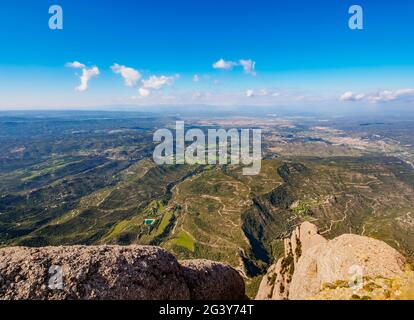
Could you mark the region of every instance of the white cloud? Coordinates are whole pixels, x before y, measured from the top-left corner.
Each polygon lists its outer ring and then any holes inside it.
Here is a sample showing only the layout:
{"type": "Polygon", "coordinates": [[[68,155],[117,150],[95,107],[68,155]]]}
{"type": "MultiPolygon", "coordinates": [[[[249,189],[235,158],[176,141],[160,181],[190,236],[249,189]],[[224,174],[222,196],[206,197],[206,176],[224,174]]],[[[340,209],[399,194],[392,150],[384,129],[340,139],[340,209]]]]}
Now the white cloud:
{"type": "Polygon", "coordinates": [[[150,76],[150,78],[146,80],[142,80],[143,86],[143,88],[149,89],[153,89],[158,90],[162,88],[162,87],[166,85],[170,85],[174,80],[174,77],[162,76],[159,77],[155,76],[150,76]]]}
{"type": "Polygon", "coordinates": [[[75,68],[85,68],[87,67],[83,64],[77,61],[72,62],[66,63],[66,67],[75,68]]]}
{"type": "Polygon", "coordinates": [[[239,62],[240,64],[243,68],[245,73],[250,74],[254,76],[256,75],[255,68],[256,62],[250,59],[246,60],[241,59],[239,62]]]}
{"type": "Polygon", "coordinates": [[[238,64],[237,62],[230,61],[226,61],[223,59],[221,59],[219,60],[213,64],[213,68],[215,69],[219,69],[230,70],[235,66],[239,65],[238,64]]]}
{"type": "Polygon", "coordinates": [[[254,91],[250,89],[248,89],[245,94],[246,94],[246,97],[253,97],[254,95],[254,91]]]}
{"type": "Polygon", "coordinates": [[[77,90],[75,91],[83,92],[87,90],[88,89],[89,81],[90,81],[92,77],[97,76],[100,74],[99,70],[97,67],[93,67],[89,69],[85,68],[82,69],[82,75],[80,76],[80,80],[81,82],[79,86],[75,88],[77,90]]]}
{"type": "Polygon", "coordinates": [[[138,91],[140,96],[143,97],[148,97],[150,95],[150,91],[147,89],[143,88],[139,88],[138,91]]]}
{"type": "Polygon", "coordinates": [[[82,69],[82,74],[79,76],[80,80],[80,85],[74,89],[79,92],[83,92],[87,90],[89,85],[89,81],[94,77],[99,75],[100,73],[99,68],[95,66],[90,68],[89,68],[84,64],[81,63],[77,61],[66,63],[66,67],[78,69],[82,69]]]}
{"type": "Polygon", "coordinates": [[[357,94],[350,91],[346,92],[340,96],[340,100],[345,101],[358,101],[365,100],[371,103],[378,103],[395,101],[395,100],[407,98],[414,98],[414,89],[399,89],[397,90],[383,90],[373,93],[369,93],[365,94],[363,93],[357,94]]]}
{"type": "Polygon", "coordinates": [[[380,91],[375,94],[369,96],[368,99],[371,102],[376,103],[392,101],[396,100],[400,98],[414,97],[414,89],[400,89],[394,91],[386,90],[380,91]]]}
{"type": "Polygon", "coordinates": [[[135,86],[138,80],[142,78],[140,72],[132,68],[121,65],[115,63],[111,68],[114,73],[118,74],[122,75],[121,76],[124,80],[125,85],[131,87],[135,86]]]}
{"type": "Polygon", "coordinates": [[[347,92],[346,92],[340,96],[340,100],[345,101],[359,101],[365,98],[365,95],[363,94],[357,94],[350,91],[349,91],[347,92]]]}
{"type": "Polygon", "coordinates": [[[193,77],[193,82],[199,82],[201,79],[201,77],[197,74],[196,73],[193,77]]]}
{"type": "Polygon", "coordinates": [[[165,76],[163,75],[158,77],[154,75],[145,80],[141,80],[142,84],[142,85],[138,90],[139,96],[142,97],[147,97],[151,95],[151,90],[160,90],[163,86],[172,84],[173,80],[181,78],[180,77],[179,73],[174,76],[165,76]]]}
{"type": "Polygon", "coordinates": [[[216,69],[232,70],[235,67],[242,67],[245,73],[248,74],[255,76],[256,74],[255,68],[256,66],[256,62],[250,59],[242,59],[237,62],[233,61],[227,61],[223,59],[219,60],[213,64],[213,68],[216,69]]]}

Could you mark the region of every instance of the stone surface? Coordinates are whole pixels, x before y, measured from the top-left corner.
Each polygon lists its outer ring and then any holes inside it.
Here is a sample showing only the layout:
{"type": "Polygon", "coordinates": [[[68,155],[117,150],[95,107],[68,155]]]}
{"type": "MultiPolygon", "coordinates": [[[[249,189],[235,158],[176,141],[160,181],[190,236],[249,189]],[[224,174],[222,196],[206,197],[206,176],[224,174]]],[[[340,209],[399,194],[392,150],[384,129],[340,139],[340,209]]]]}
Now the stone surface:
{"type": "Polygon", "coordinates": [[[13,247],[0,249],[0,299],[119,299],[140,300],[159,299],[166,300],[223,298],[230,299],[239,299],[244,292],[244,284],[242,279],[235,270],[225,265],[208,261],[183,262],[183,268],[178,262],[175,257],[163,249],[157,247],[145,246],[70,246],[66,247],[53,247],[35,248],[13,247]],[[63,288],[59,288],[59,274],[53,270],[54,265],[61,269],[63,288]]]}
{"type": "Polygon", "coordinates": [[[219,263],[206,260],[183,260],[185,261],[180,261],[185,279],[190,291],[190,297],[194,300],[240,300],[245,298],[245,285],[242,277],[236,270],[226,265],[219,263]]]}
{"type": "Polygon", "coordinates": [[[329,241],[319,235],[316,226],[308,222],[304,222],[292,232],[292,236],[284,240],[285,252],[283,257],[270,267],[267,273],[263,278],[256,299],[260,300],[305,299],[310,299],[318,294],[323,288],[324,284],[339,282],[348,284],[357,276],[361,277],[376,277],[391,278],[400,277],[403,272],[406,259],[394,249],[382,241],[356,235],[346,234],[329,241]]]}
{"type": "Polygon", "coordinates": [[[339,280],[343,280],[349,282],[359,273],[361,277],[381,277],[390,279],[401,276],[404,270],[405,260],[397,251],[382,241],[356,235],[345,234],[330,241],[326,244],[314,246],[305,251],[297,263],[290,286],[289,299],[306,299],[316,295],[322,288],[323,284],[328,283],[333,283],[339,280]]]}
{"type": "Polygon", "coordinates": [[[271,266],[261,282],[256,299],[259,300],[285,300],[289,298],[290,285],[295,267],[299,259],[303,252],[314,246],[327,243],[327,240],[317,233],[318,231],[316,226],[308,222],[304,222],[293,230],[291,236],[288,238],[284,239],[284,256],[271,266]]]}
{"type": "Polygon", "coordinates": [[[283,273],[281,272],[282,268],[281,264],[283,260],[280,258],[277,262],[270,267],[267,273],[263,278],[260,284],[258,292],[255,300],[286,300],[288,297],[288,293],[287,289],[289,285],[288,277],[283,273]]]}
{"type": "Polygon", "coordinates": [[[0,275],[2,279],[0,283],[0,299],[189,299],[189,291],[184,279],[180,266],[174,257],[163,249],[147,246],[133,246],[129,247],[111,246],[75,246],[69,247],[22,248],[18,247],[0,249],[0,275]],[[62,268],[63,289],[50,289],[49,285],[53,285],[53,275],[50,271],[51,266],[58,266],[62,268]]]}

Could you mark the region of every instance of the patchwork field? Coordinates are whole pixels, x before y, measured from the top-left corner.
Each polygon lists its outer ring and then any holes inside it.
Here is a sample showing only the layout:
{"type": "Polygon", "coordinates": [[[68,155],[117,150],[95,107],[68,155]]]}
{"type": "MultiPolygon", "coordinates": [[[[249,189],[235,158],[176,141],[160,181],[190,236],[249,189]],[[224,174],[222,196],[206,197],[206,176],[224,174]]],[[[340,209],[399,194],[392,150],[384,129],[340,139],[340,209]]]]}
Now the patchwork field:
{"type": "MultiPolygon", "coordinates": [[[[240,166],[200,165],[156,165],[151,158],[153,147],[151,129],[172,122],[165,120],[119,119],[116,115],[116,124],[101,120],[72,120],[59,123],[49,119],[35,125],[26,119],[13,122],[10,118],[0,126],[3,155],[0,160],[0,245],[38,246],[72,244],[136,244],[157,245],[168,249],[181,259],[202,258],[226,262],[240,270],[246,279],[249,295],[254,296],[260,279],[272,261],[282,253],[282,239],[297,225],[305,220],[313,221],[325,237],[331,238],[344,233],[365,235],[383,240],[409,257],[414,254],[414,170],[411,162],[412,150],[408,141],[396,143],[407,129],[405,125],[394,135],[369,126],[333,129],[327,126],[319,127],[312,123],[306,126],[291,120],[261,122],[264,132],[264,158],[260,175],[244,176],[240,166]],[[15,128],[21,126],[29,131],[26,135],[9,137],[7,126],[15,128]]],[[[210,125],[231,126],[235,120],[207,121],[196,123],[204,129],[210,125]]],[[[247,126],[251,123],[245,119],[239,123],[247,126]]]]}

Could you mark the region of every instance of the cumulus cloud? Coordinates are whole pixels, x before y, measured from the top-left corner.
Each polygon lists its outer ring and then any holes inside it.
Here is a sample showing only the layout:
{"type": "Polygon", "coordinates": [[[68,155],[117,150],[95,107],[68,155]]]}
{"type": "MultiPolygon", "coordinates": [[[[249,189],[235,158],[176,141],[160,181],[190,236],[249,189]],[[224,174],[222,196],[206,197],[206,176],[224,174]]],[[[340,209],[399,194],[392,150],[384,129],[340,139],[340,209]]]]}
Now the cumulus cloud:
{"type": "Polygon", "coordinates": [[[115,63],[111,68],[114,73],[118,74],[122,75],[121,76],[124,80],[125,85],[131,87],[135,86],[137,82],[141,79],[141,75],[140,72],[132,68],[121,65],[115,63]]]}
{"type": "Polygon", "coordinates": [[[94,76],[98,76],[100,73],[99,69],[97,67],[93,67],[89,69],[85,68],[82,69],[82,75],[80,76],[80,80],[81,82],[79,86],[75,88],[77,90],[75,91],[83,92],[87,90],[88,88],[89,82],[94,76]]]}
{"type": "Polygon", "coordinates": [[[163,76],[156,77],[158,76],[151,76],[146,80],[142,80],[143,88],[149,89],[153,89],[158,90],[162,88],[162,87],[166,85],[170,85],[173,82],[174,78],[175,77],[171,77],[162,75],[163,76]]]}
{"type": "Polygon", "coordinates": [[[254,91],[250,89],[248,89],[245,94],[247,98],[248,97],[253,97],[254,95],[254,91]]]}
{"type": "Polygon", "coordinates": [[[147,89],[143,88],[139,88],[138,91],[140,96],[143,97],[148,97],[150,95],[150,91],[147,89]]]}
{"type": "Polygon", "coordinates": [[[83,64],[77,61],[72,62],[66,63],[66,66],[72,68],[83,68],[87,67],[83,64]]]}
{"type": "Polygon", "coordinates": [[[255,68],[256,66],[256,62],[250,59],[241,59],[237,62],[233,61],[227,61],[223,59],[219,60],[213,64],[213,68],[216,69],[232,70],[235,67],[242,67],[245,73],[248,74],[255,76],[256,74],[255,68]]]}
{"type": "Polygon", "coordinates": [[[347,92],[346,92],[340,96],[340,100],[345,101],[359,101],[365,98],[365,95],[363,94],[357,94],[350,91],[349,91],[347,92]]]}
{"type": "Polygon", "coordinates": [[[167,85],[171,85],[175,79],[179,79],[181,75],[177,74],[174,76],[154,76],[154,75],[145,80],[141,80],[142,85],[139,89],[138,91],[140,96],[143,97],[147,97],[151,94],[151,90],[159,90],[163,87],[167,85]]]}
{"type": "Polygon", "coordinates": [[[359,101],[363,100],[367,101],[371,103],[378,103],[389,102],[394,101],[400,99],[414,98],[414,89],[410,89],[387,90],[383,90],[373,93],[366,93],[368,94],[361,93],[357,94],[350,91],[346,92],[340,96],[340,100],[345,101],[359,101]]]}
{"type": "Polygon", "coordinates": [[[243,68],[245,73],[250,74],[254,76],[256,75],[255,68],[256,62],[250,59],[246,60],[241,59],[239,62],[240,64],[243,68]]]}
{"type": "Polygon", "coordinates": [[[219,60],[213,64],[213,68],[215,69],[219,69],[230,70],[235,66],[239,65],[238,64],[237,62],[230,61],[226,61],[223,59],[221,59],[219,60]]]}
{"type": "Polygon", "coordinates": [[[368,99],[371,102],[376,103],[392,101],[396,100],[401,98],[414,97],[414,89],[400,89],[394,91],[386,90],[380,91],[375,94],[369,96],[368,99]]]}
{"type": "Polygon", "coordinates": [[[94,77],[98,76],[100,73],[99,68],[95,66],[90,68],[89,68],[84,64],[81,63],[77,61],[76,61],[65,64],[68,67],[78,69],[82,69],[82,74],[79,76],[80,80],[80,85],[75,88],[75,90],[79,92],[83,92],[87,90],[89,85],[89,81],[94,77]]]}

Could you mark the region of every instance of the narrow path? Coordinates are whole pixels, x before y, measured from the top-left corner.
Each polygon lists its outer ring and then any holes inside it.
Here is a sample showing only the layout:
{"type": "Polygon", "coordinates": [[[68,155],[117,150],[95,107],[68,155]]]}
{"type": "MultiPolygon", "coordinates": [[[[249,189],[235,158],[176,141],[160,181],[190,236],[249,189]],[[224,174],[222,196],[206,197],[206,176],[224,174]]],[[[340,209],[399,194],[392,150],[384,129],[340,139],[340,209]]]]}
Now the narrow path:
{"type": "Polygon", "coordinates": [[[320,235],[322,235],[330,232],[331,231],[333,226],[337,223],[344,222],[347,218],[349,207],[349,203],[353,200],[351,199],[346,202],[344,214],[343,218],[338,220],[334,220],[330,222],[330,227],[326,230],[322,232],[320,232],[320,235]]]}

